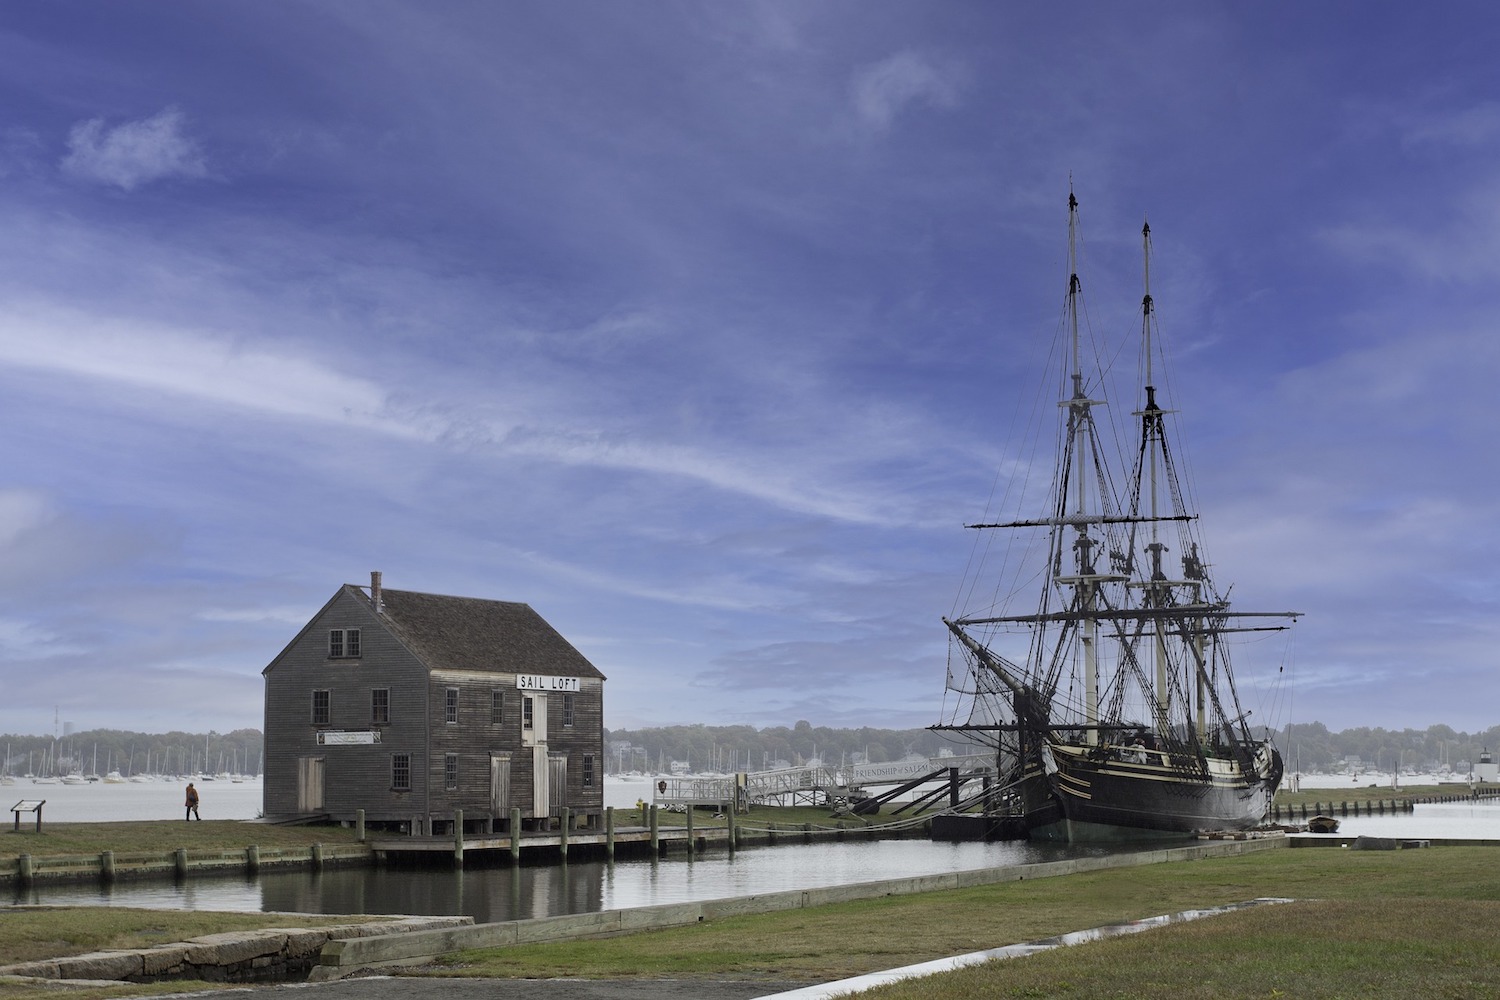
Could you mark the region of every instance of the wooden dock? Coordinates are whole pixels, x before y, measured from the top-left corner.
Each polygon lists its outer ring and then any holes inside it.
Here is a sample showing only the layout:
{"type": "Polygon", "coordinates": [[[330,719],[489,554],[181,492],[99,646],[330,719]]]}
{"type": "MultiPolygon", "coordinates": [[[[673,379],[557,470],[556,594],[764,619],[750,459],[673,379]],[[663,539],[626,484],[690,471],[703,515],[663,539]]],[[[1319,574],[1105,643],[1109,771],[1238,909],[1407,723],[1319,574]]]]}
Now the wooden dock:
{"type": "MultiPolygon", "coordinates": [[[[476,835],[457,832],[452,836],[415,836],[370,838],[367,842],[378,864],[402,856],[431,859],[434,854],[451,854],[454,864],[461,867],[467,854],[494,855],[508,854],[511,860],[518,863],[526,853],[544,852],[559,854],[565,861],[570,851],[581,850],[613,858],[617,850],[663,855],[674,846],[693,852],[704,850],[712,843],[727,845],[732,851],[740,842],[733,814],[726,815],[726,824],[697,828],[692,810],[683,814],[684,826],[663,826],[661,820],[664,810],[654,806],[648,808],[646,825],[617,826],[614,808],[606,808],[604,832],[571,829],[572,817],[565,808],[555,831],[523,831],[518,837],[505,834],[476,835]]],[[[463,812],[455,812],[453,830],[463,831],[463,812]]]]}
{"type": "MultiPolygon", "coordinates": [[[[799,841],[861,839],[928,835],[924,823],[913,821],[880,827],[815,826],[809,823],[743,830],[732,813],[723,815],[723,825],[698,826],[693,811],[676,813],[654,806],[648,808],[648,825],[615,826],[613,807],[605,810],[605,832],[569,830],[564,816],[559,830],[523,833],[518,839],[505,835],[410,836],[373,838],[366,841],[376,863],[402,859],[429,863],[442,855],[450,855],[455,866],[463,866],[466,855],[478,855],[490,862],[507,856],[515,864],[528,855],[566,860],[572,850],[613,859],[618,852],[649,856],[664,856],[670,853],[698,853],[713,847],[728,848],[799,841]],[[684,825],[663,826],[661,821],[664,816],[685,820],[684,825]]],[[[462,813],[455,815],[454,829],[462,830],[462,813]]]]}

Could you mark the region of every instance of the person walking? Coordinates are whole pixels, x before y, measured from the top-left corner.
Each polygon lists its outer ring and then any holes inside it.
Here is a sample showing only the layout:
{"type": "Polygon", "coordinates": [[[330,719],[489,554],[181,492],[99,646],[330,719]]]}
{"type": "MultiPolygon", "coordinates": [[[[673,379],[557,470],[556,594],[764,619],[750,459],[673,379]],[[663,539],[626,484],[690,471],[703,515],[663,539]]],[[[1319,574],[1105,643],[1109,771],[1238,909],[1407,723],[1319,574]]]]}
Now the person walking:
{"type": "Polygon", "coordinates": [[[189,782],[186,789],[186,797],[185,801],[186,811],[185,820],[191,820],[196,819],[201,821],[201,817],[198,813],[199,805],[199,794],[192,782],[189,782]]]}

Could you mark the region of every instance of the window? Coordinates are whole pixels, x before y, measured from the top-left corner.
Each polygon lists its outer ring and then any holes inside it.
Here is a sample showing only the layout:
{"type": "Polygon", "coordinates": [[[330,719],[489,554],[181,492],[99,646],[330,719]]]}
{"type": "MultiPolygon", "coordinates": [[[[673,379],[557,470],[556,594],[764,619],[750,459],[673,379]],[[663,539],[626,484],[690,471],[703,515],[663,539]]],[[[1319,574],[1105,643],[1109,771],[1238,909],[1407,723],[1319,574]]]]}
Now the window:
{"type": "Polygon", "coordinates": [[[371,720],[373,724],[388,724],[390,720],[389,707],[389,689],[373,689],[371,693],[371,705],[372,709],[371,720]]]}
{"type": "Polygon", "coordinates": [[[529,696],[523,696],[522,703],[522,730],[534,730],[534,699],[529,696]]]}
{"type": "Polygon", "coordinates": [[[327,690],[313,690],[312,695],[312,725],[329,726],[331,719],[331,692],[327,690]]]}
{"type": "Polygon", "coordinates": [[[409,791],[411,787],[411,775],[410,754],[393,754],[392,761],[392,785],[394,791],[409,791]]]}
{"type": "Polygon", "coordinates": [[[562,723],[564,727],[572,727],[574,724],[574,695],[570,694],[563,694],[562,719],[562,723]]]}
{"type": "Polygon", "coordinates": [[[448,688],[446,691],[445,714],[445,721],[449,724],[456,724],[458,720],[459,694],[459,689],[455,688],[448,688]]]}
{"type": "Polygon", "coordinates": [[[458,787],[458,755],[454,753],[445,754],[444,770],[445,789],[453,790],[458,787]]]}
{"type": "Polygon", "coordinates": [[[590,754],[582,757],[582,786],[591,788],[594,784],[594,756],[590,754]]]}
{"type": "Polygon", "coordinates": [[[356,658],[360,656],[360,629],[332,629],[329,633],[329,658],[356,658]]]}
{"type": "Polygon", "coordinates": [[[503,721],[504,689],[493,689],[492,694],[491,719],[491,725],[501,725],[503,721]]]}

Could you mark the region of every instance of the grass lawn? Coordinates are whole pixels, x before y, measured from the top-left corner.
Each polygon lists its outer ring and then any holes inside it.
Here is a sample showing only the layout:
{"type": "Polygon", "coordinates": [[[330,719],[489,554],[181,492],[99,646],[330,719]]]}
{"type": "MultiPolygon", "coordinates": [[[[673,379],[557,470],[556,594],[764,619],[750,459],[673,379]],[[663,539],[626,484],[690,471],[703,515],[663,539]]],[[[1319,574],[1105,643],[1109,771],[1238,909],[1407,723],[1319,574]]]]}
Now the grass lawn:
{"type": "Polygon", "coordinates": [[[1272,895],[1310,901],[1237,913],[903,985],[890,996],[944,998],[980,996],[1180,999],[1184,997],[1411,997],[1492,998],[1500,994],[1500,941],[1492,932],[1500,918],[1500,859],[1488,848],[1447,848],[1390,852],[1305,848],[1268,851],[1244,857],[1138,867],[754,916],[618,938],[465,952],[427,970],[432,974],[511,977],[724,977],[824,981],[1164,913],[1272,895]],[[957,987],[950,977],[996,976],[957,987]],[[1435,990],[1412,990],[1416,981],[1433,982],[1435,990]]]}
{"type": "Polygon", "coordinates": [[[206,850],[241,849],[251,845],[263,847],[309,847],[315,843],[330,845],[355,843],[353,829],[334,825],[304,826],[285,826],[230,820],[209,820],[198,822],[152,820],[123,822],[44,823],[41,831],[6,829],[0,836],[0,860],[14,861],[21,853],[37,856],[96,855],[107,850],[123,853],[149,852],[168,853],[178,848],[206,850]]]}

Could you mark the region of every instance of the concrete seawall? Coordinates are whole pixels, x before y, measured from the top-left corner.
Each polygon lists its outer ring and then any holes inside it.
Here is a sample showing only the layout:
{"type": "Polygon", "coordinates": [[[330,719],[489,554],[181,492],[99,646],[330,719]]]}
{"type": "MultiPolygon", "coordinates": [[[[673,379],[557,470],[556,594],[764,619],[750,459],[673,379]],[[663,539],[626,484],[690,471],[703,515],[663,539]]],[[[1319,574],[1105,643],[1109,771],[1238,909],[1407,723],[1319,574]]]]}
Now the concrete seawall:
{"type": "Polygon", "coordinates": [[[525,920],[506,921],[396,935],[379,935],[328,942],[309,978],[314,981],[336,979],[363,968],[424,963],[457,951],[613,935],[682,926],[739,915],[805,908],[858,900],[962,888],[1116,868],[1246,854],[1288,847],[1287,837],[1275,836],[1260,839],[1212,841],[1164,849],[1043,863],[972,870],[838,886],[525,920]]]}
{"type": "Polygon", "coordinates": [[[380,935],[384,940],[406,933],[438,934],[442,928],[473,923],[470,917],[410,917],[397,919],[313,927],[270,928],[215,934],[150,948],[112,950],[0,967],[0,979],[44,980],[50,983],[120,981],[140,983],[187,979],[215,982],[273,982],[300,978],[313,968],[322,949],[332,940],[361,935],[380,935]]]}
{"type": "Polygon", "coordinates": [[[252,845],[242,849],[195,849],[178,848],[164,851],[136,852],[105,851],[97,854],[56,856],[21,854],[13,859],[0,859],[0,886],[16,883],[24,885],[37,881],[79,881],[150,878],[167,878],[241,871],[253,874],[259,870],[347,865],[371,865],[375,854],[368,845],[329,845],[315,844],[307,847],[269,848],[252,845]]]}

